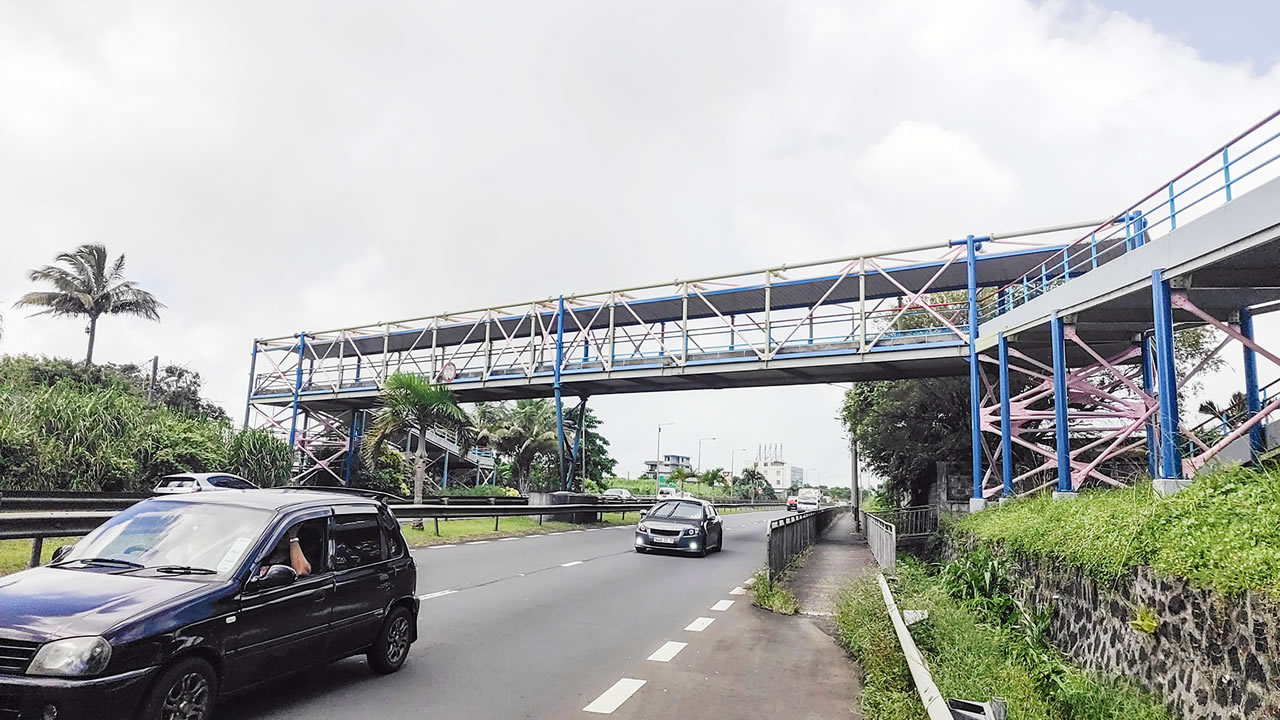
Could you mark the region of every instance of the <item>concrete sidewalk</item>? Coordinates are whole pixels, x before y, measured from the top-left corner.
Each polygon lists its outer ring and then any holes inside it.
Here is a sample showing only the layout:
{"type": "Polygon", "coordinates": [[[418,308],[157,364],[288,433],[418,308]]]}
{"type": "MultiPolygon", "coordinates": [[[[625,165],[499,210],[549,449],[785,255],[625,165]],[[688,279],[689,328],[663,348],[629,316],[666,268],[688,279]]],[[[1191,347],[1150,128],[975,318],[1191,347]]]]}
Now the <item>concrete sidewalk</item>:
{"type": "Polygon", "coordinates": [[[854,533],[854,521],[851,514],[843,516],[833,524],[812,547],[802,565],[793,571],[785,584],[797,598],[800,608],[800,614],[809,618],[826,633],[835,638],[834,614],[839,590],[853,578],[865,573],[875,573],[875,561],[863,537],[854,533]]]}

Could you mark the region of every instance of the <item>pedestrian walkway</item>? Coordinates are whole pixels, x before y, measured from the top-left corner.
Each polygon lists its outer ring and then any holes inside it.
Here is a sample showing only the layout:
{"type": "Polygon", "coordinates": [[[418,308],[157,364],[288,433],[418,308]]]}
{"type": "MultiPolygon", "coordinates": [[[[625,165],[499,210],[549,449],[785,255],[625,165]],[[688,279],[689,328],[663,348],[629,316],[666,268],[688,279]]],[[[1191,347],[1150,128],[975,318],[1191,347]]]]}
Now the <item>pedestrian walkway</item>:
{"type": "Polygon", "coordinates": [[[830,635],[835,636],[834,615],[839,591],[854,577],[875,571],[875,561],[863,536],[854,533],[855,526],[852,514],[848,514],[835,521],[812,547],[801,566],[795,569],[785,583],[797,598],[801,614],[814,620],[819,627],[830,635]]]}

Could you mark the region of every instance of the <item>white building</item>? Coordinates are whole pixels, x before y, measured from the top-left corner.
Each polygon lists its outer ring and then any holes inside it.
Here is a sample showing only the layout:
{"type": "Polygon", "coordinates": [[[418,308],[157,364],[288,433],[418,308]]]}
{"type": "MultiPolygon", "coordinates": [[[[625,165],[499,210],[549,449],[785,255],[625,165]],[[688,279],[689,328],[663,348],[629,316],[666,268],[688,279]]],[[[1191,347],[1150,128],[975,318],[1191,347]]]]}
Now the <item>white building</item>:
{"type": "Polygon", "coordinates": [[[689,472],[693,470],[689,456],[673,455],[669,454],[663,456],[662,461],[654,460],[645,461],[646,469],[642,476],[646,478],[653,478],[657,475],[661,475],[667,477],[677,468],[682,468],[689,472]]]}
{"type": "Polygon", "coordinates": [[[784,493],[790,490],[790,488],[804,484],[804,469],[781,460],[774,459],[759,463],[757,467],[771,487],[777,492],[784,493]]]}

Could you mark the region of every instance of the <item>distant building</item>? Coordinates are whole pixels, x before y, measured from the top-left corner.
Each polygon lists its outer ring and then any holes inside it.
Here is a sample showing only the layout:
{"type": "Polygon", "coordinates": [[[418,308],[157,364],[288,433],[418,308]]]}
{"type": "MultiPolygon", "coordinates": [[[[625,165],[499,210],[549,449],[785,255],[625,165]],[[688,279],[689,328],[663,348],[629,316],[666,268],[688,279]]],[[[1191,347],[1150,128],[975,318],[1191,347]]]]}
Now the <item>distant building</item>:
{"type": "Polygon", "coordinates": [[[790,488],[803,485],[805,481],[805,472],[803,467],[796,466],[782,459],[782,450],[781,445],[765,445],[758,449],[756,465],[770,486],[777,492],[787,492],[790,488]]]}
{"type": "Polygon", "coordinates": [[[804,484],[804,469],[781,460],[770,460],[760,464],[758,468],[774,491],[787,491],[791,488],[804,484]]]}
{"type": "Polygon", "coordinates": [[[690,456],[672,455],[668,454],[663,456],[662,461],[654,460],[645,461],[646,469],[641,477],[653,479],[658,475],[669,477],[672,472],[677,468],[682,468],[691,473],[693,471],[690,456]]]}

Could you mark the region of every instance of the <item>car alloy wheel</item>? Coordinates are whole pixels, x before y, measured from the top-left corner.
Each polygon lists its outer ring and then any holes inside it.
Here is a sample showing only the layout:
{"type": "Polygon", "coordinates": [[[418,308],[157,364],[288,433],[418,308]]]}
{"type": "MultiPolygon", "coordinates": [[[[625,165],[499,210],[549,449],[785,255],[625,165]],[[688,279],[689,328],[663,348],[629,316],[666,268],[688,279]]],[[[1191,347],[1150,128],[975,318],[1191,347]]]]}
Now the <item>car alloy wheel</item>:
{"type": "Polygon", "coordinates": [[[164,700],[162,717],[166,720],[204,720],[208,717],[210,689],[207,679],[200,673],[193,670],[187,673],[171,686],[164,700]]]}
{"type": "Polygon", "coordinates": [[[404,615],[397,615],[393,619],[388,631],[386,647],[386,657],[388,664],[397,665],[403,661],[408,652],[410,643],[410,626],[408,617],[404,615]]]}

